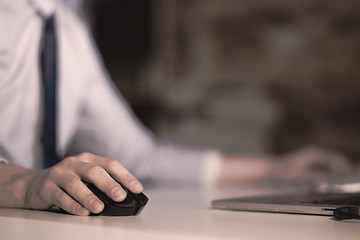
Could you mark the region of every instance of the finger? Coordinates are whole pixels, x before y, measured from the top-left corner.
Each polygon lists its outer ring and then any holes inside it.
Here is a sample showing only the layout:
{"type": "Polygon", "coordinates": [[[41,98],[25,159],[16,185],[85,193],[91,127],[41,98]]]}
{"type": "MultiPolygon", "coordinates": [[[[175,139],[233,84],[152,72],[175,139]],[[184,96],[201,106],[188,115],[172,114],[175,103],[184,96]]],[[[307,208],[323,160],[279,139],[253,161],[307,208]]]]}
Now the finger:
{"type": "Polygon", "coordinates": [[[328,153],[324,152],[325,153],[316,154],[309,156],[307,164],[307,166],[310,171],[319,172],[323,172],[325,173],[338,175],[347,174],[351,173],[351,166],[347,159],[344,157],[338,154],[328,153]]]}
{"type": "Polygon", "coordinates": [[[67,212],[76,215],[84,216],[88,216],[90,213],[87,209],[83,207],[66,193],[61,189],[59,187],[55,186],[54,190],[53,190],[51,199],[53,204],[61,208],[67,212]]]}
{"type": "Polygon", "coordinates": [[[126,187],[132,192],[135,193],[139,193],[143,191],[143,187],[136,177],[131,174],[124,166],[117,161],[113,160],[103,157],[90,154],[83,154],[78,156],[81,158],[84,158],[88,159],[83,161],[89,161],[90,158],[92,163],[99,166],[100,166],[113,177],[119,182],[123,184],[126,187]]]}
{"type": "Polygon", "coordinates": [[[113,179],[106,170],[97,165],[96,165],[85,163],[77,172],[80,177],[86,181],[89,182],[93,183],[98,188],[115,201],[123,201],[126,197],[126,193],[119,183],[113,179]]]}
{"type": "Polygon", "coordinates": [[[121,164],[118,161],[112,160],[109,161],[103,163],[104,170],[105,168],[107,172],[108,172],[116,179],[120,182],[132,192],[135,193],[139,193],[143,191],[143,187],[139,180],[133,175],[121,164]]]}
{"type": "Polygon", "coordinates": [[[92,212],[95,213],[100,213],[104,208],[104,203],[96,197],[86,185],[81,181],[80,177],[70,176],[65,176],[59,180],[57,184],[66,191],[66,193],[87,209],[92,212]]]}

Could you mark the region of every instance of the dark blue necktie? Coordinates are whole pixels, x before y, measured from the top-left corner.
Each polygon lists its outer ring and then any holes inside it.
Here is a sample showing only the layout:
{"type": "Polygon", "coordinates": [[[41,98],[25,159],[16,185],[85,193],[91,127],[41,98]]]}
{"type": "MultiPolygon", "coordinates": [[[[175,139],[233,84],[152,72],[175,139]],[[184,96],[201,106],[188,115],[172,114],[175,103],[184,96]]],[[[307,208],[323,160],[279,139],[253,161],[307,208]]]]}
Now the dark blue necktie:
{"type": "Polygon", "coordinates": [[[43,82],[44,104],[43,134],[42,138],[43,142],[43,149],[44,159],[43,165],[45,169],[54,165],[59,161],[58,156],[56,150],[56,117],[57,109],[56,111],[57,103],[56,105],[57,93],[56,89],[57,69],[57,49],[55,25],[55,16],[51,16],[46,18],[44,23],[42,45],[40,56],[41,66],[41,74],[43,82]]]}

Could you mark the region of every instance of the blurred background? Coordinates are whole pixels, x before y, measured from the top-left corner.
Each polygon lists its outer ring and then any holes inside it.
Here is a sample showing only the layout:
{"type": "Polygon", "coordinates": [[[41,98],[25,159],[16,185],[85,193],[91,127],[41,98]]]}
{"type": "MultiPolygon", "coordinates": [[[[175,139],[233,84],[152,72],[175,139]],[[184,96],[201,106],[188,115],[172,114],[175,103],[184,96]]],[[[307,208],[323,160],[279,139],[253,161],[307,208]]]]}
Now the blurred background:
{"type": "Polygon", "coordinates": [[[360,0],[304,0],[300,1],[278,0],[136,0],[129,1],[113,0],[86,0],[78,6],[83,9],[106,65],[113,79],[140,119],[162,140],[193,147],[215,147],[229,154],[274,153],[284,153],[304,146],[311,145],[342,152],[354,159],[360,160],[360,0]]]}

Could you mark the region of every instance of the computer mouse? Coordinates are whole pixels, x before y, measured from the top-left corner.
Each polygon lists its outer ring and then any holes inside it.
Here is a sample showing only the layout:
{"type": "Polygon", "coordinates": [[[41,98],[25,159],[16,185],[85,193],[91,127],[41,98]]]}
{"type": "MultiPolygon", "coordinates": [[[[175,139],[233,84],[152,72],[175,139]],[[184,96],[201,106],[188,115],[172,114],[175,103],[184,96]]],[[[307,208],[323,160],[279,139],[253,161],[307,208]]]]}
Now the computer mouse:
{"type": "Polygon", "coordinates": [[[148,199],[146,195],[142,193],[138,194],[133,193],[125,187],[122,186],[126,192],[127,196],[124,200],[120,202],[116,202],[109,197],[95,186],[94,184],[90,183],[86,183],[87,187],[102,201],[103,201],[105,206],[102,212],[95,214],[92,213],[91,215],[114,216],[132,216],[139,215],[147,203],[148,199]]]}

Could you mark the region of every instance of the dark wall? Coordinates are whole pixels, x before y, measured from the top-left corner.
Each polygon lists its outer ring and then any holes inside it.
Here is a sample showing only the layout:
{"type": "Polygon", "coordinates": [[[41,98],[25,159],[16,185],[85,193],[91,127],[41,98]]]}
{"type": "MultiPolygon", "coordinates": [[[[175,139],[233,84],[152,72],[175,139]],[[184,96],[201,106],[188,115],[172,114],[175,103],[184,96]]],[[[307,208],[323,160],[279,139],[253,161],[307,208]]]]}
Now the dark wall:
{"type": "Polygon", "coordinates": [[[152,9],[151,1],[141,0],[126,1],[108,0],[103,1],[95,1],[93,4],[93,11],[95,34],[96,40],[106,64],[115,81],[123,81],[125,80],[136,81],[138,68],[141,63],[148,60],[151,53],[152,39],[152,9]]]}
{"type": "MultiPolygon", "coordinates": [[[[236,142],[250,143],[248,139],[256,135],[256,129],[264,129],[255,124],[264,124],[267,113],[259,116],[265,116],[262,123],[257,123],[255,111],[268,113],[267,96],[277,105],[272,110],[278,118],[266,134],[259,134],[259,138],[266,138],[266,147],[261,146],[253,149],[275,153],[281,153],[308,145],[314,145],[345,153],[356,160],[360,158],[360,2],[356,0],[308,0],[300,1],[276,0],[269,1],[255,0],[240,1],[234,0],[187,0],[155,1],[137,0],[131,1],[105,0],[92,2],[93,29],[101,52],[112,77],[141,119],[150,127],[166,125],[166,133],[175,133],[170,137],[181,138],[183,142],[189,142],[202,133],[195,127],[192,135],[181,137],[179,118],[175,125],[173,118],[164,118],[159,122],[157,113],[182,112],[184,120],[200,126],[210,125],[213,129],[204,130],[208,139],[219,138],[221,128],[228,124],[225,112],[234,118],[253,120],[241,122],[250,126],[239,126],[235,120],[234,127],[234,136],[224,133],[223,145],[228,146],[236,142]],[[177,92],[175,100],[163,96],[144,98],[144,92],[139,92],[138,81],[148,81],[140,73],[144,67],[150,67],[155,55],[163,66],[156,70],[170,73],[158,82],[165,82],[156,86],[160,92],[181,88],[183,82],[187,89],[198,89],[200,97],[193,97],[195,102],[176,109],[185,100],[190,101],[184,91],[184,98],[177,92]],[[218,101],[230,105],[235,104],[233,99],[241,99],[248,86],[255,94],[244,101],[256,102],[256,109],[245,113],[241,108],[248,109],[244,104],[220,111],[221,116],[210,113],[207,118],[190,109],[187,116],[187,107],[200,106],[204,112],[213,110],[218,101]],[[160,7],[165,9],[160,20],[158,15],[160,7]],[[159,25],[164,28],[158,33],[159,25]],[[234,114],[234,110],[239,111],[239,115],[234,114]],[[225,90],[232,94],[231,99],[225,90]]],[[[240,145],[234,145],[233,149],[242,149],[240,145]]],[[[202,142],[196,138],[195,143],[202,142]]]]}

